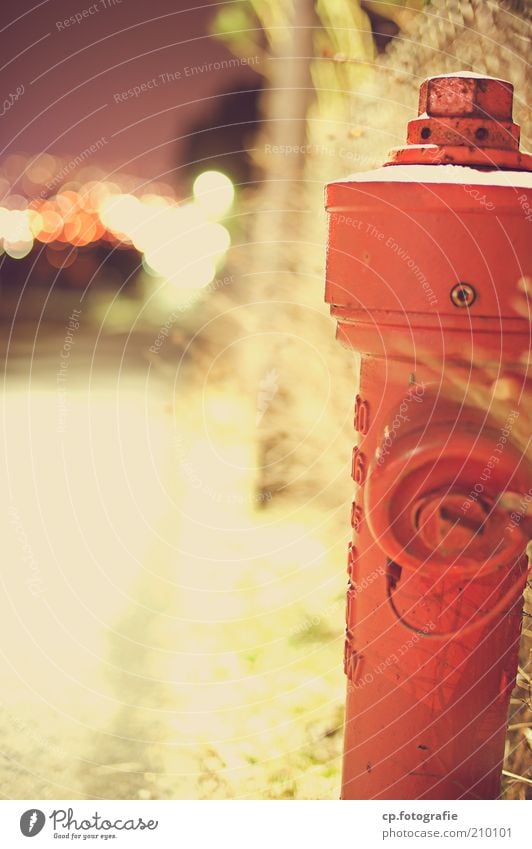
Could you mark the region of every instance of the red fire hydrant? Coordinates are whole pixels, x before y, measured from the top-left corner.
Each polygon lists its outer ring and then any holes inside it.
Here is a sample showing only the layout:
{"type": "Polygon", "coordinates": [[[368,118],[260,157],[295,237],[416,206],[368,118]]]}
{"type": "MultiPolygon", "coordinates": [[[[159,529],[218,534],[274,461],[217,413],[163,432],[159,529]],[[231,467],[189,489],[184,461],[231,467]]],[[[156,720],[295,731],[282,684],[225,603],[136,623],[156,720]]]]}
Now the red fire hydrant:
{"type": "Polygon", "coordinates": [[[427,79],[421,87],[419,117],[408,124],[408,146],[394,152],[386,167],[327,185],[329,228],[326,298],[338,323],[337,339],[361,355],[360,383],[354,406],[354,428],[358,437],[351,457],[355,492],[351,513],[353,540],[349,547],[345,658],[348,686],[342,797],[346,799],[480,799],[498,798],[510,694],[515,682],[527,562],[525,550],[530,527],[527,506],[532,499],[532,480],[520,433],[531,402],[526,374],[531,326],[523,312],[527,274],[532,276],[532,156],[519,151],[519,127],[512,122],[513,87],[506,82],[465,72],[427,79]]]}

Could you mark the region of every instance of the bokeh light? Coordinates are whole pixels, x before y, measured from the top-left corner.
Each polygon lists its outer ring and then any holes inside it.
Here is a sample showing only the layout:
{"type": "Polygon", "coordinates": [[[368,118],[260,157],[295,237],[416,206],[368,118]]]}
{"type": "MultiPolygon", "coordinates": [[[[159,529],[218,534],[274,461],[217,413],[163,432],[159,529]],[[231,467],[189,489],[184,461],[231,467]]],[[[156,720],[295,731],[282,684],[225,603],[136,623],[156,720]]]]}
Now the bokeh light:
{"type": "Polygon", "coordinates": [[[195,201],[204,211],[207,217],[211,219],[218,220],[228,213],[233,203],[235,191],[234,186],[230,178],[221,172],[213,170],[209,170],[200,174],[193,183],[193,193],[195,201]]]}

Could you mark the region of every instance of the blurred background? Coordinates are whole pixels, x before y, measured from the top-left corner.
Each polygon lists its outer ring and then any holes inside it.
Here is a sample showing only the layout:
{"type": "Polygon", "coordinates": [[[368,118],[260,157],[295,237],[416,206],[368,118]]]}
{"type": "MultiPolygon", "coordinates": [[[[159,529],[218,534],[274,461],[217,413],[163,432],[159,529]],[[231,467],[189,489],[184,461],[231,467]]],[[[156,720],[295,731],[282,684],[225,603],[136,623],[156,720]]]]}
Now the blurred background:
{"type": "MultiPolygon", "coordinates": [[[[0,163],[0,311],[3,373],[2,467],[3,612],[0,704],[1,790],[3,798],[338,798],[344,689],[342,668],[346,546],[349,536],[351,422],[357,362],[334,342],[334,326],[323,303],[325,221],[323,182],[381,165],[389,149],[403,142],[407,120],[416,114],[419,83],[428,75],[463,69],[513,81],[523,149],[530,149],[531,110],[525,101],[529,76],[530,5],[516,0],[389,0],[238,0],[228,3],[122,0],[45,0],[36,6],[24,0],[3,15],[0,163]]],[[[532,743],[527,632],[524,628],[522,670],[512,704],[506,770],[526,776],[532,743]]],[[[505,777],[505,797],[524,798],[531,787],[505,777]]]]}

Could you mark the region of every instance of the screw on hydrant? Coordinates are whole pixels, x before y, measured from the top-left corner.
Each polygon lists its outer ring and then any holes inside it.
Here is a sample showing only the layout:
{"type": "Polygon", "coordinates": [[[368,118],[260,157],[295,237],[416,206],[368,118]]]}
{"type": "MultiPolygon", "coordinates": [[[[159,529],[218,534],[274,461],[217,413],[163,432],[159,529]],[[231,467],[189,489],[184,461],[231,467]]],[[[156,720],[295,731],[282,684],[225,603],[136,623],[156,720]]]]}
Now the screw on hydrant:
{"type": "Polygon", "coordinates": [[[458,307],[469,307],[474,303],[476,296],[475,288],[466,283],[459,283],[451,289],[451,299],[454,305],[458,307]]]}
{"type": "Polygon", "coordinates": [[[530,326],[514,301],[519,279],[532,274],[532,255],[524,204],[532,204],[532,156],[519,150],[519,128],[512,122],[512,84],[464,72],[425,80],[421,88],[419,116],[408,123],[408,145],[392,153],[386,167],[327,186],[329,222],[326,298],[338,323],[338,340],[362,354],[360,384],[354,407],[355,444],[350,468],[356,490],[351,512],[344,667],[348,682],[342,798],[439,799],[498,797],[510,691],[516,674],[522,600],[527,574],[525,522],[510,522],[503,493],[526,494],[530,487],[530,466],[511,430],[530,410],[530,394],[525,372],[530,326]],[[475,404],[467,388],[457,395],[455,371],[459,363],[470,385],[485,368],[517,388],[515,409],[508,407],[501,422],[475,404]]]}

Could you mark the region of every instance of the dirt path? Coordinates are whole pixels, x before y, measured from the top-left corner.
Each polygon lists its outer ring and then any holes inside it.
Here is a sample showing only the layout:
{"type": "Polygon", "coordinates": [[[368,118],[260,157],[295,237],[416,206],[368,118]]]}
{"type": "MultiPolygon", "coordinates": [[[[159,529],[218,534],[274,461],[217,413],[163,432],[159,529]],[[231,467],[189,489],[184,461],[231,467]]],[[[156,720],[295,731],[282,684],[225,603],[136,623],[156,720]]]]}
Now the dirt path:
{"type": "Polygon", "coordinates": [[[1,747],[0,786],[4,798],[108,798],[337,797],[343,679],[340,671],[344,539],[335,551],[326,552],[312,517],[288,516],[258,509],[253,488],[255,399],[182,385],[175,398],[144,356],[145,341],[110,337],[99,341],[94,359],[94,339],[78,335],[64,380],[57,381],[63,337],[60,333],[44,338],[33,365],[31,345],[10,348],[3,409],[2,567],[3,597],[0,726],[1,747]]]}

